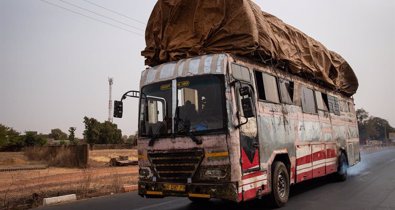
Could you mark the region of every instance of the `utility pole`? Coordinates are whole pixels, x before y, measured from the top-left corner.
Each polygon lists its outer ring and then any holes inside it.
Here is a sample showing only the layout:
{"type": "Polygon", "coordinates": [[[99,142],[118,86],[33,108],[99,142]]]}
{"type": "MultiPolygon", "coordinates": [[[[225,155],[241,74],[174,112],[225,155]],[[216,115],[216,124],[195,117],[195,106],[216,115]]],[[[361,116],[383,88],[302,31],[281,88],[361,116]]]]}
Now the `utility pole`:
{"type": "Polygon", "coordinates": [[[112,111],[112,92],[113,78],[108,77],[110,78],[108,78],[109,86],[109,97],[108,112],[108,120],[109,122],[113,122],[112,111]]]}

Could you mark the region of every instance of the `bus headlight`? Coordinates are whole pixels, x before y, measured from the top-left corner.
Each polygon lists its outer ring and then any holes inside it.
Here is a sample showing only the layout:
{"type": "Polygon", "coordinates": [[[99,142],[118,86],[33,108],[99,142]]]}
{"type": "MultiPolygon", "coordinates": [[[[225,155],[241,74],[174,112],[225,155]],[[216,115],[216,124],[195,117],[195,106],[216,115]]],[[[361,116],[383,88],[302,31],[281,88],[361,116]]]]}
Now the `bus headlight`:
{"type": "Polygon", "coordinates": [[[218,179],[225,178],[227,174],[225,170],[221,169],[206,169],[204,173],[204,176],[210,178],[216,178],[218,179]]]}
{"type": "Polygon", "coordinates": [[[141,167],[139,170],[139,174],[140,178],[144,178],[146,179],[152,177],[152,173],[149,167],[141,167]]]}

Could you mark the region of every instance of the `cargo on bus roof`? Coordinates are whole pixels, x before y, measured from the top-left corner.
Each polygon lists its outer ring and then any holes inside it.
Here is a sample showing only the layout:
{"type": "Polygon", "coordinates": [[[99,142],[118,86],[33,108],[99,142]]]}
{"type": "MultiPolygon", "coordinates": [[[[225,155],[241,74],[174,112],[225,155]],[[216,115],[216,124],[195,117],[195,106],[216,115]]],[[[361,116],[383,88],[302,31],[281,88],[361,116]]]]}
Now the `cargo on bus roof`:
{"type": "Polygon", "coordinates": [[[329,50],[319,42],[308,36],[299,30],[285,23],[274,16],[262,11],[259,6],[250,0],[215,1],[209,0],[159,0],[153,10],[146,29],[146,47],[141,53],[146,59],[146,65],[155,66],[164,63],[206,54],[219,53],[227,53],[251,58],[257,61],[277,66],[296,75],[307,78],[337,90],[348,96],[352,96],[358,90],[358,80],[350,65],[338,54],[329,50]]]}

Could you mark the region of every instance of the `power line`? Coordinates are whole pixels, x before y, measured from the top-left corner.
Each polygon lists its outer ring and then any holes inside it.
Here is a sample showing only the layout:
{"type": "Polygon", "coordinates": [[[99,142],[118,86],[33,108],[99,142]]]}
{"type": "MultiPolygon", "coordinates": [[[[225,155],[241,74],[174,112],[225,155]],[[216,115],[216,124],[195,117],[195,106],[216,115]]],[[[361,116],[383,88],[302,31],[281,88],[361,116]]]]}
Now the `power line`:
{"type": "Polygon", "coordinates": [[[77,5],[64,0],[58,0],[66,4],[70,5],[79,9],[84,10],[99,16],[105,18],[109,19],[113,21],[121,24],[135,29],[143,32],[144,30],[140,28],[127,24],[123,22],[107,16],[94,11],[88,9],[77,5]]]}
{"type": "Polygon", "coordinates": [[[67,11],[90,19],[107,25],[120,29],[128,32],[139,36],[144,37],[143,34],[138,33],[124,28],[118,26],[108,22],[103,21],[99,19],[95,18],[92,17],[81,13],[70,9],[54,3],[50,2],[46,0],[39,0],[47,4],[63,9],[67,11]]]}
{"type": "Polygon", "coordinates": [[[145,23],[144,22],[131,17],[123,14],[114,10],[110,9],[105,7],[92,2],[87,0],[82,0],[88,3],[101,8],[108,11],[123,17],[127,18],[145,26],[147,24],[145,23]]]}

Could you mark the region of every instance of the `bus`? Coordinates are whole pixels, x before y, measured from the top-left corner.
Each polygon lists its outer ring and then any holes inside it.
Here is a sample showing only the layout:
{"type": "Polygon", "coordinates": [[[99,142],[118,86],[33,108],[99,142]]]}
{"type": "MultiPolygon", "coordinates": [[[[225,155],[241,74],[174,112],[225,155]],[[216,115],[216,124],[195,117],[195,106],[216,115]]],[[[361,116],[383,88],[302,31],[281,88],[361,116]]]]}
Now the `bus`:
{"type": "Polygon", "coordinates": [[[265,64],[231,54],[209,54],[166,63],[144,70],[141,75],[140,90],[126,92],[120,101],[115,101],[114,117],[122,117],[123,111],[122,100],[129,96],[139,98],[138,138],[137,142],[139,169],[138,194],[147,198],[160,198],[169,196],[186,197],[195,202],[203,202],[213,198],[241,202],[259,198],[269,194],[274,206],[281,207],[288,201],[291,185],[319,177],[330,175],[341,181],[347,179],[347,168],[360,161],[358,130],[353,98],[345,95],[340,92],[309,79],[289,73],[286,69],[282,69],[273,65],[265,64]]]}

